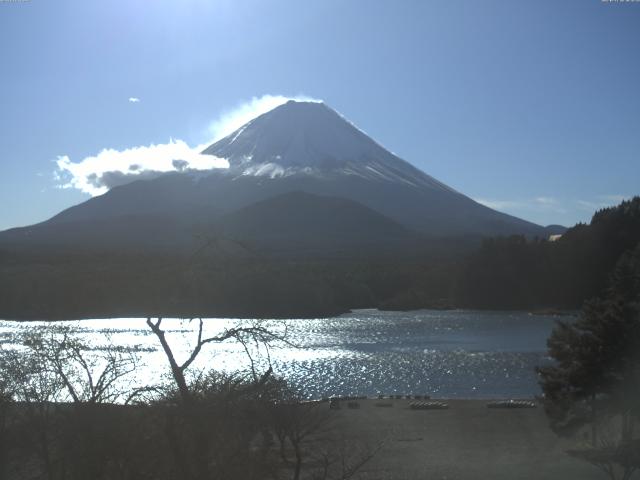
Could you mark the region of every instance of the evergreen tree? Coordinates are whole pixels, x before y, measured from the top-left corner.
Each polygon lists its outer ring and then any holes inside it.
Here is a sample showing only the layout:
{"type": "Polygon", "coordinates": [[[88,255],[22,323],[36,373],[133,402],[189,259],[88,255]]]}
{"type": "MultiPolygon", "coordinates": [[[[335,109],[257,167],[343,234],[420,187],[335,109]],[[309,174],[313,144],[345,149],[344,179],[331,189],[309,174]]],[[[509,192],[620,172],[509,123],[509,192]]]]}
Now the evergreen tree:
{"type": "Polygon", "coordinates": [[[559,322],[548,340],[549,354],[556,361],[555,365],[538,369],[545,407],[553,429],[560,434],[571,434],[588,424],[591,428],[591,449],[571,452],[576,456],[596,465],[608,473],[611,478],[616,478],[614,464],[623,469],[622,478],[628,478],[635,469],[639,467],[638,441],[634,439],[634,425],[640,416],[640,243],[635,249],[624,254],[620,259],[612,275],[605,297],[587,302],[577,322],[559,322]],[[612,443],[612,438],[599,438],[598,426],[619,421],[617,440],[612,443]]]}

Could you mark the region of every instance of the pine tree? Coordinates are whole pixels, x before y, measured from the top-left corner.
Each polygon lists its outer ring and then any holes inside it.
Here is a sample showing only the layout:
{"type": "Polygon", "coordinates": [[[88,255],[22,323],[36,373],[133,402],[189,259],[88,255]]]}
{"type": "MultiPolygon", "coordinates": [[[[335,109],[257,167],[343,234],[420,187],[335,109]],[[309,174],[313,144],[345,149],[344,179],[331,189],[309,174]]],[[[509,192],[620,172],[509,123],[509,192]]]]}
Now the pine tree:
{"type": "Polygon", "coordinates": [[[571,452],[574,456],[584,459],[606,471],[612,478],[616,478],[614,464],[623,469],[622,478],[628,478],[635,469],[639,467],[638,440],[634,440],[634,425],[640,417],[640,243],[636,248],[621,257],[610,279],[610,285],[603,299],[595,299],[586,303],[579,318],[574,322],[559,322],[548,340],[549,354],[556,361],[555,365],[537,369],[544,396],[544,405],[554,431],[560,434],[571,434],[588,425],[591,427],[591,449],[571,452]],[[608,439],[599,438],[597,425],[619,420],[619,439],[614,446],[608,439]]]}

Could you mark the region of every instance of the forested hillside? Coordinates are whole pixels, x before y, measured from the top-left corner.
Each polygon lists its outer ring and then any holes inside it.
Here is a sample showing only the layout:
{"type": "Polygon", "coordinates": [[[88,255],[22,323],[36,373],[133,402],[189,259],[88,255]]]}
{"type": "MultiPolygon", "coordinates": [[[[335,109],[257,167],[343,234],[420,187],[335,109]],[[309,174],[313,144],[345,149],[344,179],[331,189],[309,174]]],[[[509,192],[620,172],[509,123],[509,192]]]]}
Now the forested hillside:
{"type": "Polygon", "coordinates": [[[377,308],[395,310],[427,308],[526,309],[578,309],[584,300],[601,294],[618,259],[640,243],[640,197],[597,212],[589,225],[580,224],[570,229],[556,242],[519,236],[479,239],[471,238],[425,243],[421,252],[399,252],[373,256],[360,251],[343,252],[337,257],[291,258],[253,254],[251,249],[233,248],[213,240],[208,248],[190,255],[169,255],[156,252],[31,251],[27,249],[0,251],[0,318],[45,319],[159,315],[164,316],[306,317],[333,315],[357,308],[377,308]]]}
{"type": "Polygon", "coordinates": [[[626,252],[634,248],[640,241],[640,197],[636,197],[617,206],[601,210],[595,213],[590,224],[579,224],[567,231],[561,238],[554,242],[538,239],[530,241],[521,236],[485,240],[480,249],[467,259],[458,275],[456,294],[456,305],[480,308],[543,308],[547,307],[578,308],[584,300],[602,293],[617,261],[626,252]]]}

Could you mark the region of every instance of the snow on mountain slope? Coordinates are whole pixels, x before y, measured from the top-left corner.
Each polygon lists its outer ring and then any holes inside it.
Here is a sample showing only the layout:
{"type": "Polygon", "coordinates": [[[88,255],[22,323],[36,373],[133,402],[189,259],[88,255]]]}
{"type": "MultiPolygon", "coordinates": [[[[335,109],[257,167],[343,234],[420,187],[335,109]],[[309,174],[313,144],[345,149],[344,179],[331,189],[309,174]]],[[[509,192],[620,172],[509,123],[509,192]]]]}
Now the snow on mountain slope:
{"type": "Polygon", "coordinates": [[[337,175],[351,175],[375,181],[379,180],[405,184],[410,186],[452,191],[450,188],[397,157],[377,143],[335,111],[323,103],[291,101],[254,119],[230,135],[207,148],[202,153],[228,159],[231,171],[236,175],[268,176],[272,178],[296,175],[308,175],[330,178],[337,175]]]}
{"type": "MultiPolygon", "coordinates": [[[[236,131],[205,149],[203,153],[226,159],[231,167],[212,171],[169,173],[150,180],[140,180],[114,188],[105,194],[64,211],[42,224],[6,232],[0,236],[0,241],[49,243],[62,236],[60,228],[50,229],[53,224],[66,224],[79,235],[64,234],[64,243],[71,242],[75,238],[87,238],[90,244],[93,237],[88,234],[83,237],[80,230],[104,221],[121,244],[146,224],[182,231],[167,232],[168,240],[163,245],[182,239],[182,243],[190,245],[194,229],[201,231],[230,213],[277,196],[293,201],[287,193],[298,192],[353,201],[425,236],[435,237],[488,236],[518,234],[547,237],[545,229],[532,223],[488,208],[447,186],[388,151],[336,112],[322,103],[288,102],[254,119],[236,131]]],[[[311,214],[303,228],[312,228],[315,220],[311,214]]],[[[282,208],[282,216],[295,210],[282,208]]],[[[146,241],[141,233],[136,238],[146,241]]]]}

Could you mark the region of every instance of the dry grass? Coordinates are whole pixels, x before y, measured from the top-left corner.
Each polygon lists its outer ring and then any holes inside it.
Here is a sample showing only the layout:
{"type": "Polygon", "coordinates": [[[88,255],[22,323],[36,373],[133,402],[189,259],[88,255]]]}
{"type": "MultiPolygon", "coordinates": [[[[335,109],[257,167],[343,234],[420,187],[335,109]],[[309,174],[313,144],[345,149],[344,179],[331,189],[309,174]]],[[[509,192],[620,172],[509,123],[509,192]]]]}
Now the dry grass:
{"type": "Polygon", "coordinates": [[[587,464],[572,458],[565,453],[575,443],[560,439],[550,430],[542,408],[526,409],[488,409],[484,400],[450,400],[448,410],[413,410],[408,407],[411,400],[401,399],[388,400],[383,403],[392,403],[393,407],[379,408],[377,399],[360,401],[360,408],[332,410],[332,414],[350,438],[371,443],[384,441],[383,447],[372,460],[363,467],[360,478],[380,480],[428,479],[465,480],[487,479],[496,480],[539,480],[602,479],[601,473],[587,464]]]}

